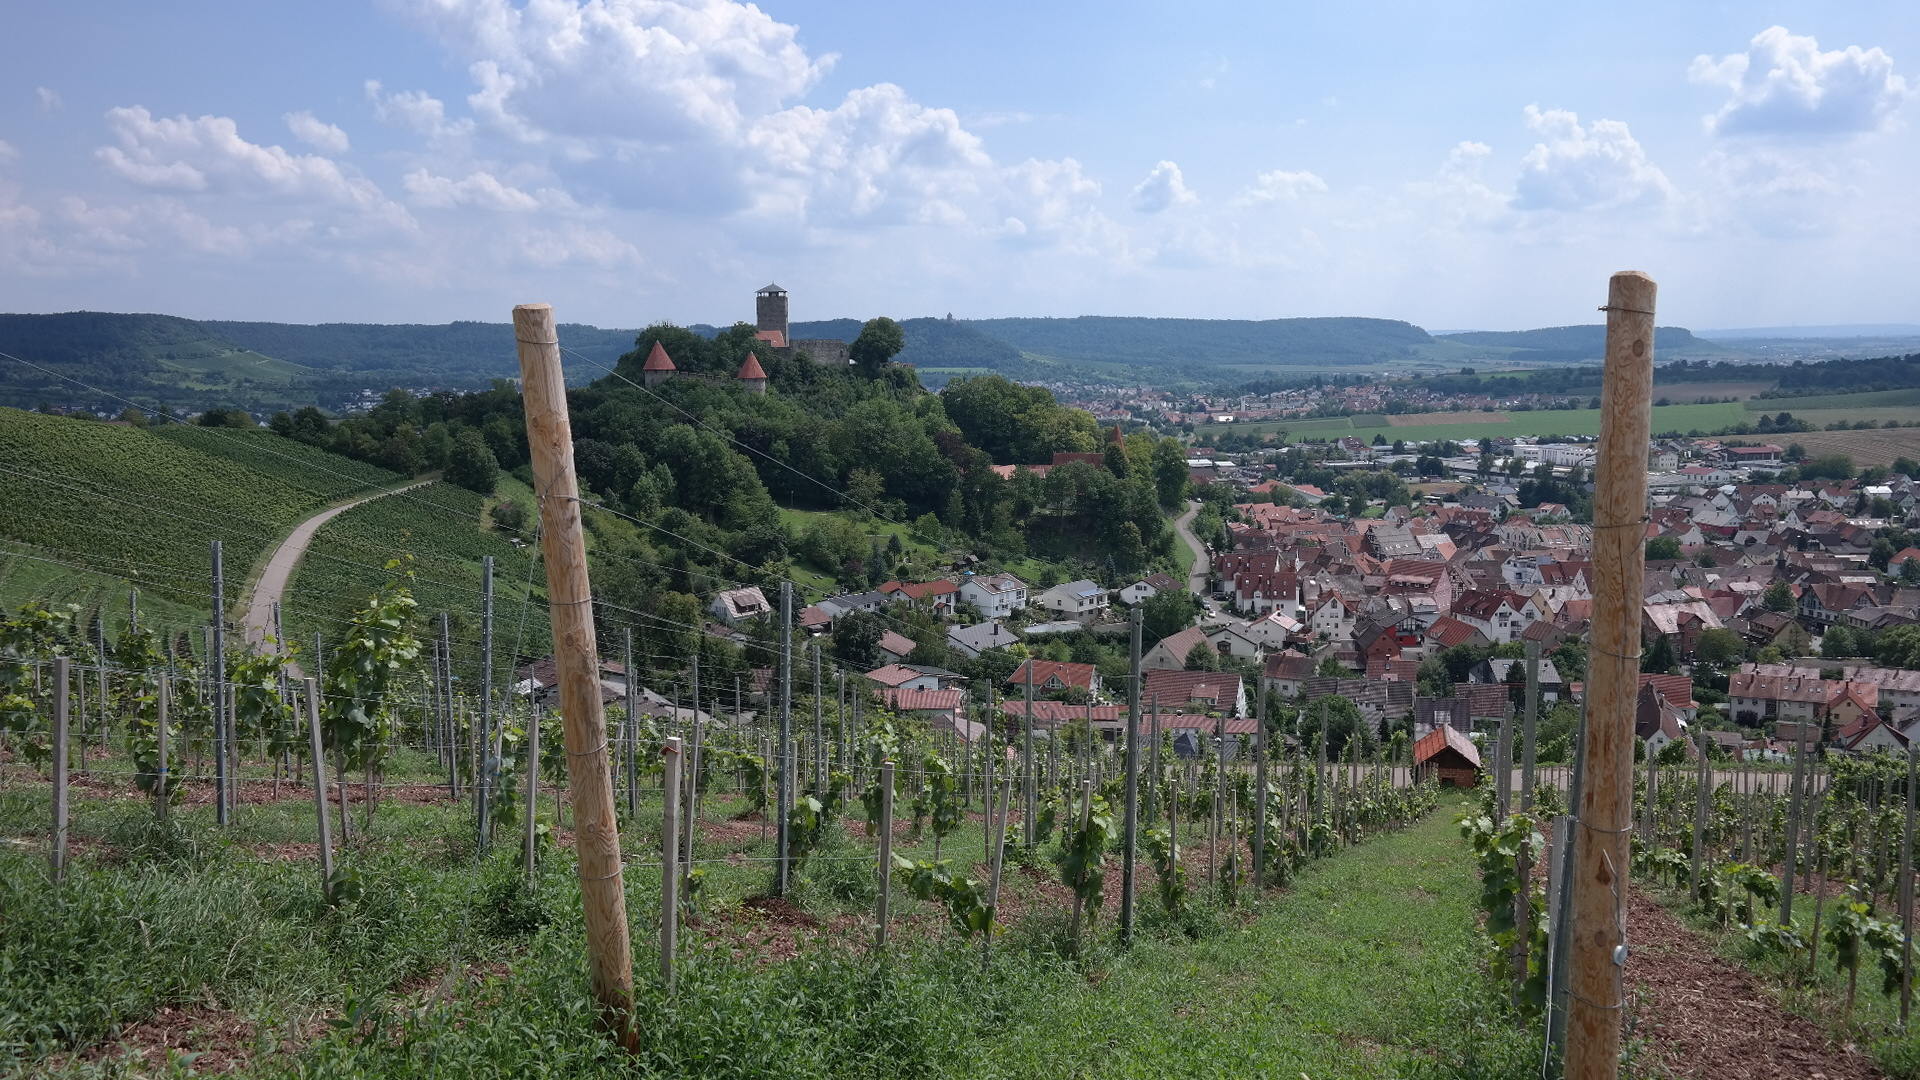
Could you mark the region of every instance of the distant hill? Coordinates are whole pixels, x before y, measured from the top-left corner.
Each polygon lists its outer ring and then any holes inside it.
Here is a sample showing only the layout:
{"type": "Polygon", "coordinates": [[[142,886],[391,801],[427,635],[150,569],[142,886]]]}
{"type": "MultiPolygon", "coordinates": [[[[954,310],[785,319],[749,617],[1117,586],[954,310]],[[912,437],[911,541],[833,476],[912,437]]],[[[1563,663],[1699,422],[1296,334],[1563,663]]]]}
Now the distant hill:
{"type": "MultiPolygon", "coordinates": [[[[1463,345],[1489,347],[1489,356],[1517,363],[1574,363],[1603,360],[1605,352],[1605,325],[1591,324],[1508,332],[1480,331],[1440,335],[1435,340],[1463,345]]],[[[1656,358],[1703,357],[1727,351],[1679,327],[1657,327],[1655,333],[1656,358]]]]}
{"type": "MultiPolygon", "coordinates": [[[[311,403],[338,410],[369,389],[377,393],[393,386],[483,389],[492,379],[518,374],[511,325],[467,322],[434,325],[298,324],[190,320],[167,315],[73,312],[56,314],[0,314],[0,350],[52,373],[0,358],[0,405],[32,409],[42,402],[118,411],[128,398],[147,408],[168,407],[188,413],[211,407],[238,407],[258,415],[311,403]]],[[[566,358],[570,382],[585,383],[601,375],[588,361],[609,365],[632,346],[636,332],[565,323],[558,328],[563,346],[580,356],[566,358]]]]}
{"type": "Polygon", "coordinates": [[[1062,360],[1159,366],[1224,367],[1228,366],[1345,367],[1370,365],[1421,358],[1421,348],[1434,341],[1422,328],[1403,321],[1354,317],[1235,320],[1084,316],[1075,318],[1016,318],[972,320],[967,324],[1024,352],[1062,360]]]}

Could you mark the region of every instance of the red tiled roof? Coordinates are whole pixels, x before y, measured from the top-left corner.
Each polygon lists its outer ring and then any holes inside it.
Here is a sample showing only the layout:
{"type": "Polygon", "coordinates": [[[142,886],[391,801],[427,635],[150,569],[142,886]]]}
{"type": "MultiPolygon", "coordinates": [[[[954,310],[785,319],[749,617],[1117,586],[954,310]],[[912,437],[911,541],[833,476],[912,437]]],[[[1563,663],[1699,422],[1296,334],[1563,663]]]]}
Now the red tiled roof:
{"type": "Polygon", "coordinates": [[[756,340],[762,340],[766,341],[775,348],[785,348],[787,344],[785,333],[778,330],[762,330],[755,333],[756,340]]]}
{"type": "Polygon", "coordinates": [[[898,711],[934,711],[958,709],[962,703],[963,692],[957,689],[918,690],[895,688],[888,688],[880,691],[881,698],[888,707],[898,711]]]}
{"type": "Polygon", "coordinates": [[[1442,648],[1450,648],[1470,641],[1477,637],[1482,636],[1476,628],[1450,616],[1442,616],[1427,631],[1427,637],[1442,648]]]}
{"type": "Polygon", "coordinates": [[[903,635],[891,630],[883,631],[878,644],[882,650],[892,655],[905,657],[917,647],[917,643],[903,635]]]}
{"type": "Polygon", "coordinates": [[[1163,706],[1178,705],[1195,700],[1209,701],[1221,709],[1231,709],[1239,703],[1240,675],[1232,673],[1160,669],[1145,672],[1141,695],[1143,702],[1158,697],[1163,706]]]}
{"type": "Polygon", "coordinates": [[[677,369],[660,343],[656,341],[653,345],[643,366],[643,371],[672,371],[677,369]]]}
{"type": "Polygon", "coordinates": [[[1064,686],[1090,689],[1096,670],[1095,665],[1041,660],[1030,660],[1021,664],[1007,681],[1010,686],[1024,688],[1031,669],[1033,685],[1037,688],[1044,687],[1049,680],[1055,678],[1064,686]]]}
{"type": "Polygon", "coordinates": [[[759,362],[755,354],[750,352],[745,362],[738,373],[737,378],[743,380],[764,380],[768,377],[759,362]]]}

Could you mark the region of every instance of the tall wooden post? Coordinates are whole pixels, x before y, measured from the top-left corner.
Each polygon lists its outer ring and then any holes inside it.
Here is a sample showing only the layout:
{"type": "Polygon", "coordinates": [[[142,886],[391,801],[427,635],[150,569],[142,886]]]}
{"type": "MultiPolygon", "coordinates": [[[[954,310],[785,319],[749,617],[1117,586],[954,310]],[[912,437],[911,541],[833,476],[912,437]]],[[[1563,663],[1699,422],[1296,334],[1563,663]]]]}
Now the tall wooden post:
{"type": "Polygon", "coordinates": [[[1902,1029],[1907,1026],[1911,1007],[1912,980],[1913,921],[1915,893],[1912,853],[1916,816],[1916,780],[1920,780],[1920,765],[1915,758],[1920,749],[1909,744],[1907,759],[1907,776],[1904,825],[1899,864],[1900,884],[1898,892],[1902,930],[1902,952],[1900,1012],[1902,1029]]]}
{"type": "Polygon", "coordinates": [[[224,588],[222,543],[215,539],[211,544],[212,614],[210,655],[214,698],[214,732],[216,779],[215,804],[217,825],[225,826],[229,821],[232,790],[237,763],[231,760],[229,752],[225,657],[224,652],[224,588]]]}
{"type": "MultiPolygon", "coordinates": [[[[1123,847],[1123,878],[1120,902],[1120,937],[1123,944],[1131,944],[1133,928],[1138,826],[1138,807],[1137,790],[1139,759],[1140,670],[1143,626],[1141,608],[1136,605],[1130,614],[1130,674],[1128,690],[1125,756],[1123,847]]],[[[1090,722],[1087,733],[1091,738],[1092,730],[1090,722]]]]}
{"type": "Polygon", "coordinates": [[[785,896],[789,885],[791,872],[790,859],[790,809],[792,801],[791,689],[792,661],[792,583],[784,580],[781,584],[780,669],[780,706],[778,720],[778,751],[775,765],[778,770],[776,786],[776,894],[785,896]]]}
{"type": "Polygon", "coordinates": [[[1532,810],[1536,751],[1536,733],[1539,699],[1539,680],[1540,646],[1538,641],[1529,640],[1526,645],[1526,677],[1525,710],[1523,733],[1521,809],[1526,812],[1532,810]]]}
{"type": "Polygon", "coordinates": [[[68,747],[70,728],[70,657],[58,656],[53,663],[53,828],[50,857],[53,878],[56,884],[64,881],[67,859],[69,820],[68,795],[68,747]]]}
{"type": "Polygon", "coordinates": [[[1792,925],[1792,904],[1800,842],[1800,832],[1804,785],[1803,774],[1805,755],[1805,729],[1803,724],[1797,729],[1795,760],[1791,783],[1790,805],[1783,870],[1783,881],[1781,925],[1788,926],[1792,925]]]}
{"type": "Polygon", "coordinates": [[[877,874],[877,918],[876,947],[886,946],[890,908],[890,903],[895,763],[891,760],[884,760],[880,767],[881,814],[877,874]]]}
{"type": "Polygon", "coordinates": [[[638,696],[637,675],[635,670],[631,626],[623,631],[624,644],[626,727],[625,751],[626,769],[626,798],[629,821],[637,815],[638,786],[637,779],[637,740],[639,729],[637,705],[638,696]]]}
{"type": "Polygon", "coordinates": [[[1024,846],[1030,850],[1036,844],[1035,821],[1037,814],[1037,791],[1034,764],[1033,723],[1033,656],[1028,656],[1026,671],[1022,784],[1024,824],[1024,846]]]}
{"type": "Polygon", "coordinates": [[[513,312],[535,486],[541,512],[541,541],[546,570],[576,837],[577,862],[588,941],[593,996],[606,1012],[603,1020],[629,1050],[638,1047],[632,1024],[633,995],[630,944],[604,712],[598,679],[598,655],[569,413],[552,308],[546,304],[520,305],[513,312]]]}
{"type": "Polygon", "coordinates": [[[309,677],[304,680],[313,776],[313,786],[317,818],[323,893],[333,880],[333,867],[330,816],[327,804],[327,781],[325,773],[325,758],[319,716],[319,684],[317,679],[309,677]]]}
{"type": "Polygon", "coordinates": [[[679,919],[678,893],[680,878],[678,863],[680,795],[683,757],[681,737],[668,736],[663,751],[662,886],[660,918],[660,968],[663,985],[671,992],[674,984],[674,961],[677,950],[677,931],[679,919]]]}
{"type": "Polygon", "coordinates": [[[1254,680],[1256,695],[1256,725],[1253,741],[1255,760],[1255,793],[1252,807],[1254,816],[1252,835],[1253,855],[1253,885],[1257,892],[1265,887],[1265,871],[1266,821],[1268,762],[1267,735],[1265,723],[1264,690],[1260,684],[1261,675],[1255,675],[1254,680]]]}
{"type": "Polygon", "coordinates": [[[156,702],[156,817],[164,823],[169,813],[170,793],[169,770],[169,705],[171,677],[163,671],[158,676],[158,684],[156,702]]]}
{"type": "MultiPolygon", "coordinates": [[[[526,804],[524,815],[523,860],[523,874],[530,880],[535,872],[536,859],[537,815],[539,791],[539,769],[541,729],[540,709],[534,708],[529,710],[528,726],[526,804]]],[[[556,817],[555,828],[559,825],[556,817]]]]}
{"type": "MultiPolygon", "coordinates": [[[[492,676],[493,662],[493,556],[484,556],[482,560],[480,710],[481,727],[477,743],[479,762],[476,766],[478,815],[478,851],[483,855],[488,851],[491,838],[491,801],[497,782],[498,754],[493,722],[492,676]]],[[[568,470],[571,476],[571,441],[567,444],[568,470]]],[[[524,348],[522,366],[525,371],[524,348]]],[[[564,417],[564,396],[561,402],[564,417]]],[[[549,577],[554,572],[550,564],[549,577]]]]}
{"type": "Polygon", "coordinates": [[[1607,340],[1602,399],[1603,424],[1598,445],[1592,550],[1595,576],[1582,785],[1574,812],[1580,836],[1574,845],[1566,1070],[1567,1080],[1612,1080],[1617,1076],[1624,1004],[1624,924],[1631,822],[1633,733],[1639,663],[1651,391],[1653,371],[1656,285],[1640,272],[1621,272],[1611,278],[1607,308],[1607,340]]]}

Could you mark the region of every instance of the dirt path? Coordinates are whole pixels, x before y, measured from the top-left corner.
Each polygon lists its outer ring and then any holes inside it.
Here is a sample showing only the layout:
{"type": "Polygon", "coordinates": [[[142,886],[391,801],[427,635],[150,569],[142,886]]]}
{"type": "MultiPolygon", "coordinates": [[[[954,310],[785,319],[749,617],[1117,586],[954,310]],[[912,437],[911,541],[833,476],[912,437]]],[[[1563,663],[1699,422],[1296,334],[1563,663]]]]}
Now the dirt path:
{"type": "Polygon", "coordinates": [[[259,645],[273,633],[273,606],[281,601],[292,573],[320,528],[342,513],[375,499],[425,486],[433,481],[425,480],[365,496],[331,507],[300,523],[271,555],[258,579],[253,585],[242,623],[243,640],[252,645],[259,645]]]}
{"type": "Polygon", "coordinates": [[[1869,1056],[1853,1048],[1832,1045],[1825,1032],[1811,1022],[1782,1010],[1750,971],[1713,955],[1706,944],[1662,907],[1635,889],[1629,897],[1629,937],[1634,958],[1628,964],[1629,998],[1636,998],[1637,1031],[1675,1076],[1739,1080],[1802,1080],[1815,1076],[1833,1080],[1880,1080],[1883,1076],[1869,1056]]]}

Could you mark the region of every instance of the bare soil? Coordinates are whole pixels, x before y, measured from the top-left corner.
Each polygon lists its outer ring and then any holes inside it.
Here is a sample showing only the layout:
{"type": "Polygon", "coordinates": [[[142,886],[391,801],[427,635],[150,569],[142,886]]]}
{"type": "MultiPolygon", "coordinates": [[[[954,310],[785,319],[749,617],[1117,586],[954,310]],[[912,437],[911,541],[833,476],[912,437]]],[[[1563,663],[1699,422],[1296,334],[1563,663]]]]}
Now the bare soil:
{"type": "Polygon", "coordinates": [[[1636,1033],[1646,1038],[1653,1053],[1674,1076],[1738,1080],[1877,1080],[1883,1076],[1867,1055],[1852,1045],[1835,1045],[1821,1027],[1781,1009],[1750,971],[1713,955],[1708,945],[1636,888],[1630,894],[1628,921],[1632,956],[1626,971],[1636,1033]]]}

